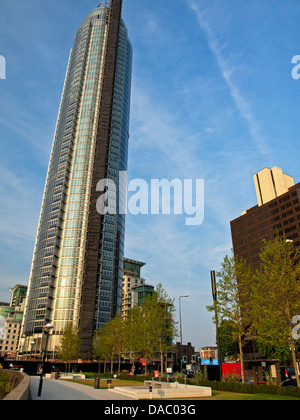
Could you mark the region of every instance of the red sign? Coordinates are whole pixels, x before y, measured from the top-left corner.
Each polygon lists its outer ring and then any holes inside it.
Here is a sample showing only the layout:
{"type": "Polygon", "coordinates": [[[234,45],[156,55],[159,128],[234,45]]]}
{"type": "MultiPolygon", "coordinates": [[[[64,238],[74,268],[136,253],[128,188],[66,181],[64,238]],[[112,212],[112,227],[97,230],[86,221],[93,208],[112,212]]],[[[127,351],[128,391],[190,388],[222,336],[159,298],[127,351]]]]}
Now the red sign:
{"type": "Polygon", "coordinates": [[[227,364],[222,364],[222,374],[224,377],[229,376],[241,377],[241,364],[239,363],[225,363],[227,364]]]}

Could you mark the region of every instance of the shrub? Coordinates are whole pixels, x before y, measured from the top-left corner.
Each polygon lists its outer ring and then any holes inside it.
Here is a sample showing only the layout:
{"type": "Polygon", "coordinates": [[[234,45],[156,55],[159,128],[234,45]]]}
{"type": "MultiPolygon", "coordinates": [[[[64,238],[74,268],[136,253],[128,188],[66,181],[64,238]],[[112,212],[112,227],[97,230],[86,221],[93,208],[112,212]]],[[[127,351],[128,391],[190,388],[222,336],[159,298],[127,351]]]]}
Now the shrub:
{"type": "Polygon", "coordinates": [[[296,398],[300,398],[300,388],[294,387],[292,388],[288,387],[284,387],[273,385],[266,385],[244,384],[240,383],[242,382],[232,381],[223,381],[219,382],[209,381],[205,379],[193,379],[188,381],[192,384],[202,386],[206,386],[210,387],[214,390],[226,391],[231,392],[251,394],[258,394],[256,393],[296,397],[296,398]]]}
{"type": "Polygon", "coordinates": [[[1,400],[8,394],[10,390],[9,389],[9,375],[5,372],[0,372],[0,400],[1,400]]]}

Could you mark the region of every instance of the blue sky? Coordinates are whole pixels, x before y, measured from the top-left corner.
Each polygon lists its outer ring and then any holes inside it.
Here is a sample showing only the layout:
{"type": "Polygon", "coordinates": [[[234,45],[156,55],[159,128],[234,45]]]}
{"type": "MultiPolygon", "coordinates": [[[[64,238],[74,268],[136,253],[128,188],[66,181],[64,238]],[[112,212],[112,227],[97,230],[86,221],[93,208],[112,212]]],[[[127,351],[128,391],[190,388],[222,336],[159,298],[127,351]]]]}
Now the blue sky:
{"type": "MultiPolygon", "coordinates": [[[[230,221],[239,216],[242,211],[257,204],[252,175],[265,167],[279,166],[296,181],[300,182],[299,153],[299,113],[300,81],[292,78],[292,57],[300,54],[300,5],[298,0],[226,0],[124,0],[123,15],[134,50],[128,179],[141,178],[149,182],[153,178],[205,179],[205,219],[201,226],[186,226],[182,215],[128,215],[126,229],[126,256],[146,262],[142,274],[151,285],[161,283],[178,307],[178,297],[187,293],[191,296],[182,302],[183,339],[198,347],[215,344],[215,330],[205,306],[211,303],[210,270],[218,270],[224,257],[231,249],[230,221]]],[[[51,145],[69,52],[77,29],[84,18],[99,3],[89,0],[0,0],[0,54],[7,60],[6,79],[0,81],[0,300],[9,300],[9,288],[18,283],[27,285],[35,235],[51,145]]]]}

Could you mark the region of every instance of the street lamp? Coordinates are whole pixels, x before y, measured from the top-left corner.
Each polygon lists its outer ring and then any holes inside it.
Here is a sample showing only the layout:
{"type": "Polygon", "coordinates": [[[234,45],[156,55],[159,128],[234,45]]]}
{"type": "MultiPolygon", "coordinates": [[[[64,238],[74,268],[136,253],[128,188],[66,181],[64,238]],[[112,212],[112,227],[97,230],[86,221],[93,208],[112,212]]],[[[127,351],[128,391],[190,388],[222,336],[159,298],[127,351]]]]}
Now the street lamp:
{"type": "Polygon", "coordinates": [[[212,294],[214,303],[215,315],[216,334],[216,338],[218,351],[219,367],[220,375],[220,381],[222,377],[222,365],[223,361],[221,347],[220,343],[219,328],[218,316],[217,301],[217,291],[216,278],[215,271],[211,271],[211,276],[212,294]]]}
{"type": "Polygon", "coordinates": [[[181,371],[182,373],[182,359],[183,355],[182,348],[182,327],[181,310],[181,298],[186,298],[190,296],[187,293],[186,295],[180,296],[179,297],[179,309],[180,325],[180,349],[181,371]]]}
{"type": "Polygon", "coordinates": [[[43,381],[44,366],[46,358],[47,349],[50,332],[53,328],[53,324],[49,323],[44,327],[44,334],[46,335],[46,339],[45,348],[44,352],[42,365],[40,373],[40,380],[39,385],[38,394],[39,398],[41,396],[43,381]]]}

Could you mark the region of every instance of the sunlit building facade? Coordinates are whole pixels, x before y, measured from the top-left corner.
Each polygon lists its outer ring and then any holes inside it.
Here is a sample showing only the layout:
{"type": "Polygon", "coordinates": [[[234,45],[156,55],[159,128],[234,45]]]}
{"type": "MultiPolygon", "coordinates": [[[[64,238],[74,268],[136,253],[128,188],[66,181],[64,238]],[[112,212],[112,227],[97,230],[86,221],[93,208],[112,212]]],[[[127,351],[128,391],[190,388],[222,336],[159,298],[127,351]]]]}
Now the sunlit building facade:
{"type": "Polygon", "coordinates": [[[49,352],[54,351],[61,333],[66,325],[71,322],[79,329],[82,342],[82,358],[89,358],[94,331],[121,311],[124,246],[125,215],[114,213],[99,214],[96,207],[97,200],[101,194],[96,186],[100,180],[107,178],[119,186],[119,171],[127,171],[131,77],[132,50],[125,25],[121,17],[122,0],[112,0],[101,4],[84,19],[76,34],[73,47],[70,53],[56,126],[42,203],[31,268],[21,343],[21,352],[25,354],[31,351],[30,344],[33,340],[39,344],[34,347],[38,350],[42,341],[43,327],[49,322],[54,326],[49,343],[49,352]]]}

